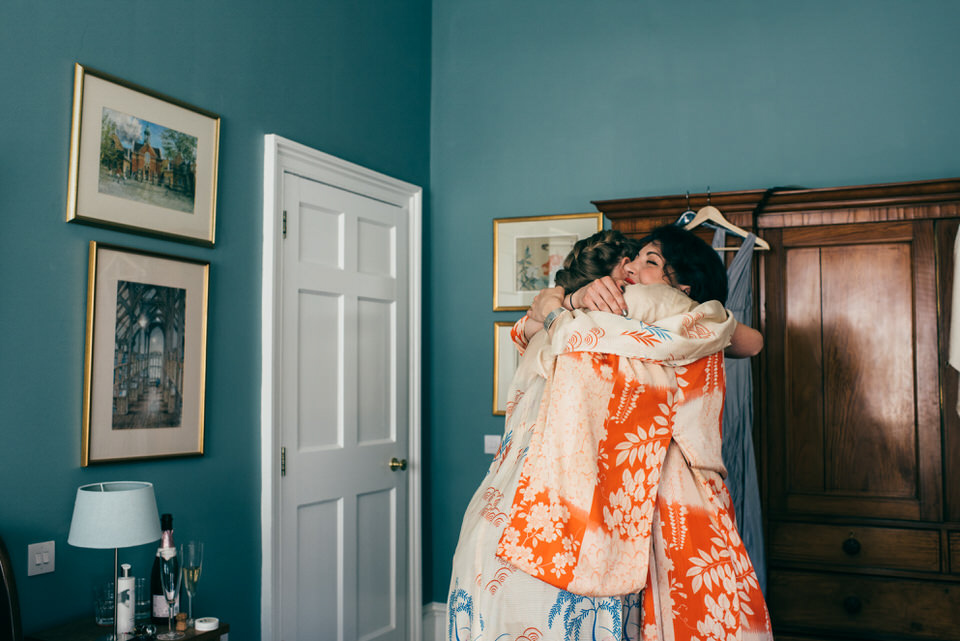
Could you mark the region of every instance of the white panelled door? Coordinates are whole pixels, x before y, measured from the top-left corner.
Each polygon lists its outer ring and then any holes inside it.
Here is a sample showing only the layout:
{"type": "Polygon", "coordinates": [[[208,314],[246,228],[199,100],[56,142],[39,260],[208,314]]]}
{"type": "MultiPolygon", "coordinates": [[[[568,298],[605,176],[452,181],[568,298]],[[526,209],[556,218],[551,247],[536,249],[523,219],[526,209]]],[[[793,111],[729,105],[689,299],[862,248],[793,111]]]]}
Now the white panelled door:
{"type": "Polygon", "coordinates": [[[280,641],[303,641],[315,639],[400,641],[408,638],[410,611],[408,541],[409,470],[403,468],[409,456],[410,372],[409,231],[409,209],[286,172],[282,180],[285,233],[278,258],[282,315],[276,320],[280,331],[278,412],[285,465],[279,484],[279,589],[280,641]]]}

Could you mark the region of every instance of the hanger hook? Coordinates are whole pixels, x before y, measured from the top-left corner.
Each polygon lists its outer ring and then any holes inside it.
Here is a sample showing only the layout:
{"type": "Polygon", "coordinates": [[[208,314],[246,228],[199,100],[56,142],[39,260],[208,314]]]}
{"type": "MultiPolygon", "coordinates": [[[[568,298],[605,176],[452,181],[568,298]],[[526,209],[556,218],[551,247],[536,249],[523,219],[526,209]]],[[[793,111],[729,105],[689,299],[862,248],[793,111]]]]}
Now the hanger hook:
{"type": "Polygon", "coordinates": [[[689,211],[691,209],[690,204],[690,197],[689,190],[687,190],[686,193],[686,209],[689,211]]]}
{"type": "Polygon", "coordinates": [[[707,191],[707,205],[710,205],[711,203],[711,194],[710,187],[708,184],[707,191]]]}

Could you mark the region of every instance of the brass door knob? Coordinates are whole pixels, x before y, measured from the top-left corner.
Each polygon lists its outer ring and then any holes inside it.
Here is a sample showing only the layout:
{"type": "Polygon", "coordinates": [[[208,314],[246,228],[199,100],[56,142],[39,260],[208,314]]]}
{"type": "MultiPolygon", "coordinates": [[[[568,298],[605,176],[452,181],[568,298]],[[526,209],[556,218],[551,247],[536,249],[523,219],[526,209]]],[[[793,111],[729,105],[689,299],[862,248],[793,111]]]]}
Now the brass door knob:
{"type": "Polygon", "coordinates": [[[407,466],[407,459],[399,459],[399,460],[395,457],[393,457],[388,464],[391,471],[405,470],[407,466]]]}

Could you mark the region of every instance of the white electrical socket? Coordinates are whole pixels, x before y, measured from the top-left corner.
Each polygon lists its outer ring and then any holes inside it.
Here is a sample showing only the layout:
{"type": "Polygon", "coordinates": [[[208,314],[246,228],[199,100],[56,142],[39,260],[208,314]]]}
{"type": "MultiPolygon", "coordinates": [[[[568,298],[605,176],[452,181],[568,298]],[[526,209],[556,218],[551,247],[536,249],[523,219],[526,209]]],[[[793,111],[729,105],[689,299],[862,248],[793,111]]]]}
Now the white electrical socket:
{"type": "Polygon", "coordinates": [[[55,541],[45,541],[47,542],[36,543],[28,545],[28,576],[53,572],[55,568],[55,541]]]}
{"type": "Polygon", "coordinates": [[[489,454],[496,454],[499,449],[501,439],[501,435],[491,434],[484,434],[484,453],[489,454]]]}

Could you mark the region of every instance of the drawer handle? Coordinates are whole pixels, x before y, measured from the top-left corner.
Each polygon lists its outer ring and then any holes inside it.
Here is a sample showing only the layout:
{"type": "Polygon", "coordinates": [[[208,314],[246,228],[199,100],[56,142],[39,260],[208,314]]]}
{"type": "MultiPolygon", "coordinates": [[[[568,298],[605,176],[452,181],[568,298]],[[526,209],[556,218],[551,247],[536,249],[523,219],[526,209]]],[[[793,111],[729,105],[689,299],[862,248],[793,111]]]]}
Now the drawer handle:
{"type": "Polygon", "coordinates": [[[851,536],[843,542],[842,547],[843,551],[850,556],[854,556],[858,554],[861,550],[861,544],[851,533],[851,536]]]}
{"type": "Polygon", "coordinates": [[[862,609],[862,603],[859,597],[855,596],[846,596],[843,601],[843,606],[846,611],[851,614],[855,614],[859,613],[862,609]]]}

